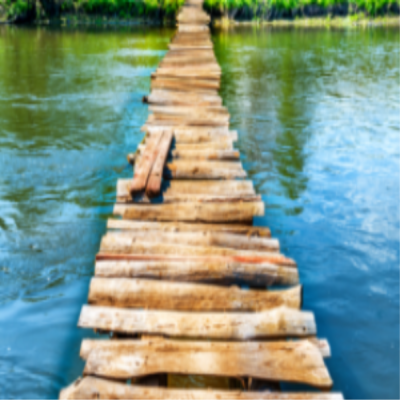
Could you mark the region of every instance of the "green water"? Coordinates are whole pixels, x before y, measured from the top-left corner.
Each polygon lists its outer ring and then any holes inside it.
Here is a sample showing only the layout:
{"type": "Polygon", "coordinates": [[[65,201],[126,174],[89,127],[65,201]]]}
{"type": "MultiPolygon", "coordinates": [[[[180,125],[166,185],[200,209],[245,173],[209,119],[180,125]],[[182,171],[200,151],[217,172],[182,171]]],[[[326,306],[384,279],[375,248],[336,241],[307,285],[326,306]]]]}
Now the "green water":
{"type": "MultiPolygon", "coordinates": [[[[221,94],[232,115],[232,126],[240,132],[239,147],[245,167],[266,204],[266,216],[257,220],[257,224],[268,226],[281,242],[283,252],[297,260],[304,291],[304,309],[315,312],[319,336],[328,338],[332,348],[332,358],[326,361],[335,384],[334,390],[342,391],[347,398],[399,398],[399,392],[399,84],[399,33],[394,30],[322,31],[291,30],[279,31],[246,29],[213,34],[215,49],[223,70],[221,94]]],[[[81,374],[84,365],[78,356],[81,339],[94,334],[76,328],[81,305],[86,302],[89,280],[93,273],[93,260],[115,199],[115,185],[118,178],[132,176],[125,154],[135,149],[142,136],[139,130],[149,114],[141,99],[149,90],[150,75],[162,58],[173,31],[152,28],[118,29],[63,29],[0,27],[0,398],[55,398],[60,390],[81,374]]]]}

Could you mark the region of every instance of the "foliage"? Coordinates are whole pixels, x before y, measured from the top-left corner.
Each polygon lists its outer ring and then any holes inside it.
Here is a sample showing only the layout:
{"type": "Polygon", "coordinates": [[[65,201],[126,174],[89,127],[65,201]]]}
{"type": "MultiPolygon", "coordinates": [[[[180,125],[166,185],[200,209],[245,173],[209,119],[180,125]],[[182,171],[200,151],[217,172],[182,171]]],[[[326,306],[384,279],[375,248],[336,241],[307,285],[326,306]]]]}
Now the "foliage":
{"type": "Polygon", "coordinates": [[[280,11],[284,11],[291,13],[296,10],[303,10],[308,6],[318,6],[322,9],[330,9],[341,5],[345,6],[349,6],[350,10],[354,10],[358,12],[363,11],[369,15],[374,16],[385,12],[389,9],[394,6],[398,7],[400,4],[400,0],[205,0],[205,7],[214,15],[220,14],[226,16],[235,9],[247,10],[253,13],[253,19],[265,15],[262,11],[274,9],[280,11]]]}

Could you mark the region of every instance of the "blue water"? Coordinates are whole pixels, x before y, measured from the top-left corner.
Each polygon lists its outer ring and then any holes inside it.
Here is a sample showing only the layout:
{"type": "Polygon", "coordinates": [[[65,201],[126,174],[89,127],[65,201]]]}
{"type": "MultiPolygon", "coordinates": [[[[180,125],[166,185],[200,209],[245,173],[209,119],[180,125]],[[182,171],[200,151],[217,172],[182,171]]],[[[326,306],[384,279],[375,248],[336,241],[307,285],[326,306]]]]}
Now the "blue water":
{"type": "MultiPolygon", "coordinates": [[[[238,145],[246,169],[266,203],[266,215],[256,222],[270,227],[274,235],[280,239],[283,252],[297,260],[304,291],[304,309],[315,312],[319,337],[327,338],[332,348],[332,358],[326,361],[337,389],[348,398],[399,398],[399,392],[399,78],[399,33],[383,29],[348,31],[260,30],[246,29],[214,34],[216,53],[223,69],[222,96],[232,115],[232,126],[240,132],[238,145]]],[[[83,365],[78,356],[81,339],[93,334],[76,328],[80,308],[87,298],[88,284],[93,272],[93,261],[114,202],[116,180],[132,173],[125,157],[143,137],[139,130],[149,114],[141,99],[149,90],[150,74],[157,66],[167,47],[173,31],[150,28],[120,29],[61,29],[0,27],[0,36],[0,356],[0,398],[56,398],[60,389],[82,374],[83,365]]]]}

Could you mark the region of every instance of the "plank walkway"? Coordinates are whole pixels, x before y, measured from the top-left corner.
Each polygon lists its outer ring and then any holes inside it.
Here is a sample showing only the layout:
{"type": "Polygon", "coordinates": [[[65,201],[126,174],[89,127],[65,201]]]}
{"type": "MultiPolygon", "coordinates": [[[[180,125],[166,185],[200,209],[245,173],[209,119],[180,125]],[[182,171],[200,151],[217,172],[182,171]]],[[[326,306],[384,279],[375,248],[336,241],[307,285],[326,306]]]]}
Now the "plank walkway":
{"type": "Polygon", "coordinates": [[[219,96],[221,70],[216,60],[208,26],[210,18],[202,9],[202,0],[187,0],[178,16],[178,29],[160,66],[152,75],[151,92],[147,98],[151,114],[143,128],[146,140],[128,158],[134,165],[133,179],[120,179],[117,184],[117,203],[114,209],[115,218],[108,221],[108,231],[102,240],[89,290],[88,305],[83,305],[78,326],[110,334],[111,339],[83,340],[80,355],[86,361],[82,377],[60,392],[62,399],[162,399],[341,399],[342,394],[328,392],[333,384],[323,359],[330,356],[329,342],[316,338],[316,327],[313,312],[301,311],[302,292],[296,262],[280,252],[279,241],[271,237],[269,228],[253,226],[253,217],[264,215],[264,204],[246,175],[234,144],[238,134],[229,129],[229,115],[219,96]],[[167,388],[166,374],[228,377],[234,390],[167,388]],[[301,383],[315,389],[293,393],[282,393],[280,382],[301,383]],[[260,386],[269,390],[257,391],[260,386]]]}

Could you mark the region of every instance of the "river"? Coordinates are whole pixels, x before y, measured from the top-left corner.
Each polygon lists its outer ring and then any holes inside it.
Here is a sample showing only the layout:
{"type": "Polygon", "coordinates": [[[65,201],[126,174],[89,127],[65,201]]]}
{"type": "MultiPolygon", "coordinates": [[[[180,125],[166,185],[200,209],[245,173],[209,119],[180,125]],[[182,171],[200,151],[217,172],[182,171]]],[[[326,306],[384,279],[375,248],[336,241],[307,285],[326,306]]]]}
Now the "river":
{"type": "MultiPolygon", "coordinates": [[[[315,312],[319,337],[329,339],[333,356],[326,361],[337,391],[342,391],[347,398],[399,398],[399,163],[400,101],[399,32],[391,29],[327,30],[238,28],[213,34],[216,54],[223,71],[221,95],[232,116],[232,127],[240,132],[238,144],[244,165],[266,205],[265,216],[256,220],[256,224],[268,226],[280,241],[283,252],[297,261],[304,290],[304,309],[315,312]]],[[[93,273],[93,261],[115,200],[115,180],[133,174],[125,155],[135,149],[142,137],[140,130],[149,113],[141,98],[149,92],[150,76],[164,54],[174,30],[151,28],[45,28],[2,26],[0,34],[0,398],[55,398],[60,390],[81,374],[84,365],[78,356],[81,339],[94,334],[76,328],[80,308],[87,298],[89,280],[93,273]]]]}

